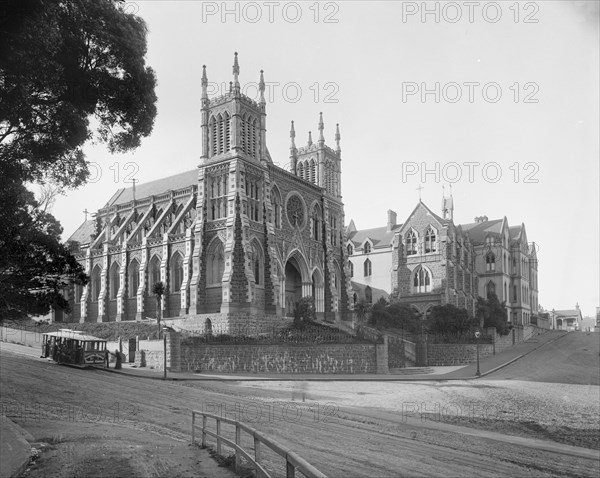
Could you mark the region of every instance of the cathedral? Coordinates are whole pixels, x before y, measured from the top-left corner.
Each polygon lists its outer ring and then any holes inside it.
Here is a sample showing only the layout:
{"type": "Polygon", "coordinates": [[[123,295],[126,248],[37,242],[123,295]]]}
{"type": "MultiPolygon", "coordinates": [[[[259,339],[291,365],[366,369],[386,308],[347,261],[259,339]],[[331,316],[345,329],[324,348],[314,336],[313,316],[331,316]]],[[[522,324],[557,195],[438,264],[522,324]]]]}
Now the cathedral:
{"type": "Polygon", "coordinates": [[[204,318],[227,329],[247,323],[269,323],[293,314],[295,305],[301,297],[313,297],[318,319],[333,322],[347,317],[351,290],[345,248],[344,208],[341,195],[341,155],[339,126],[335,125],[335,149],[325,144],[323,115],[319,117],[318,136],[313,144],[310,132],[306,146],[296,146],[294,124],[292,120],[289,171],[273,164],[266,142],[266,119],[265,82],[261,70],[258,102],[242,94],[239,81],[239,64],[236,52],[229,92],[209,99],[207,72],[203,66],[201,104],[201,164],[189,171],[117,191],[97,213],[95,219],[84,222],[69,239],[79,247],[77,256],[92,280],[85,286],[76,286],[68,293],[73,312],[64,321],[83,322],[137,320],[157,317],[158,307],[165,318],[204,318]],[[155,286],[160,281],[166,288],[161,298],[155,294],[155,286]]]}

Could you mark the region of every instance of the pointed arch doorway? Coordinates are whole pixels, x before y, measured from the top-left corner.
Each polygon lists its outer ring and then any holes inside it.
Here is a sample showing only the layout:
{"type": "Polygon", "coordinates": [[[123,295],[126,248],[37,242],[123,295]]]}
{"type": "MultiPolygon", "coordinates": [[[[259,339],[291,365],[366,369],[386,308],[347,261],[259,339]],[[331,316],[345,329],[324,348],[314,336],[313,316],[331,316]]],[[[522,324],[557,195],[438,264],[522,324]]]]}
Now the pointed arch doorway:
{"type": "Polygon", "coordinates": [[[284,289],[285,291],[284,299],[285,297],[284,308],[286,317],[293,317],[294,313],[295,304],[299,301],[302,296],[302,276],[300,271],[300,267],[297,261],[293,256],[286,262],[285,269],[284,289]]]}

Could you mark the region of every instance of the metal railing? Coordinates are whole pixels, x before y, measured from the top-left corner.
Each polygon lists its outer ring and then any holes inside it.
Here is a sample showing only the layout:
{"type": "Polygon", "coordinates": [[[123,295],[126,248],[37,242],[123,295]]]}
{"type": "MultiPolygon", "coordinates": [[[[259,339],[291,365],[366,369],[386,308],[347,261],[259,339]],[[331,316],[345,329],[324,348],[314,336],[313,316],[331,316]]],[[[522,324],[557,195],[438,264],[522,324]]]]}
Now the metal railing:
{"type": "Polygon", "coordinates": [[[221,456],[223,443],[235,450],[235,470],[240,471],[242,457],[249,462],[258,477],[272,478],[271,475],[261,463],[262,457],[261,445],[264,445],[284,459],[286,463],[286,478],[294,478],[296,469],[307,478],[327,478],[326,476],[293,451],[286,449],[280,444],[253,428],[238,421],[226,418],[213,414],[192,410],[192,445],[196,444],[195,438],[196,416],[202,417],[201,446],[206,448],[206,437],[210,436],[216,439],[216,453],[221,456]],[[254,448],[254,457],[241,446],[241,434],[242,430],[253,438],[254,448]],[[235,426],[235,441],[222,437],[221,423],[227,423],[235,426]],[[216,419],[216,432],[207,429],[207,422],[209,418],[216,419]]]}

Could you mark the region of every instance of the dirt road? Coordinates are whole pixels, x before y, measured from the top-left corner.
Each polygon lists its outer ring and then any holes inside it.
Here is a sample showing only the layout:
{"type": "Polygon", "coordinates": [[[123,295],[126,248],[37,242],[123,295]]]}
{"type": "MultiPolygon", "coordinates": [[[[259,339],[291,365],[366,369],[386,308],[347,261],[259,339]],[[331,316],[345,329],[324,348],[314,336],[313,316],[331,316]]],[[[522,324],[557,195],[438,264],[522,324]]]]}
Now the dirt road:
{"type": "MultiPolygon", "coordinates": [[[[192,476],[193,463],[188,460],[177,469],[176,464],[190,456],[197,460],[197,451],[187,447],[190,431],[190,409],[202,409],[245,421],[294,450],[330,477],[453,476],[598,476],[599,466],[596,451],[545,442],[549,447],[535,446],[531,440],[495,436],[445,424],[406,418],[384,410],[347,408],[313,400],[292,402],[289,391],[250,389],[231,382],[168,382],[136,378],[99,371],[68,368],[26,355],[15,355],[18,346],[2,343],[0,379],[2,387],[2,406],[6,414],[39,439],[59,435],[54,446],[60,447],[60,443],[86,445],[89,453],[79,453],[76,447],[70,452],[57,452],[46,461],[46,466],[59,470],[65,462],[71,474],[39,472],[28,476],[77,476],[85,468],[96,471],[86,476],[192,476]],[[154,452],[148,449],[148,442],[157,445],[154,452]]],[[[266,466],[283,472],[280,461],[268,454],[266,466]]]]}

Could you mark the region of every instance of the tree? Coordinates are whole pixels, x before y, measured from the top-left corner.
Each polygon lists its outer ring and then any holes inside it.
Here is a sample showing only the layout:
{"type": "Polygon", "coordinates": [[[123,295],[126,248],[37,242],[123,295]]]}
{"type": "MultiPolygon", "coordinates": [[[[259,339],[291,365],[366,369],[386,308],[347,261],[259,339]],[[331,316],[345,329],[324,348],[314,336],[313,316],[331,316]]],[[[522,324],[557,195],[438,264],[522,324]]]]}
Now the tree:
{"type": "Polygon", "coordinates": [[[163,281],[159,281],[154,284],[152,289],[152,293],[156,295],[157,307],[157,315],[158,335],[159,340],[162,336],[161,317],[162,319],[162,298],[165,292],[165,287],[163,281]]]}
{"type": "Polygon", "coordinates": [[[90,122],[91,117],[97,125],[95,139],[106,144],[111,152],[124,152],[138,147],[142,138],[151,133],[156,112],[155,77],[153,70],[145,65],[147,27],[142,19],[126,12],[122,0],[8,0],[3,2],[0,20],[0,170],[5,178],[23,182],[43,182],[49,178],[64,186],[82,185],[89,173],[82,147],[85,142],[93,137],[90,122]]]}
{"type": "Polygon", "coordinates": [[[371,305],[367,303],[364,299],[360,299],[355,305],[354,303],[354,309],[358,323],[364,323],[371,309],[371,305]]]}
{"type": "Polygon", "coordinates": [[[50,213],[54,191],[46,191],[41,205],[26,188],[27,183],[54,184],[59,192],[63,187],[76,187],[84,183],[89,174],[82,148],[86,141],[94,139],[107,145],[110,152],[123,152],[134,149],[151,133],[156,112],[155,77],[153,70],[145,65],[147,29],[142,19],[126,12],[122,0],[4,0],[0,7],[0,180],[0,313],[4,318],[46,313],[51,306],[69,308],[59,291],[73,280],[83,284],[87,279],[67,248],[60,241],[61,227],[50,213]]]}
{"type": "Polygon", "coordinates": [[[501,303],[495,293],[490,293],[487,300],[481,297],[478,298],[476,315],[478,319],[483,325],[485,327],[495,327],[498,334],[503,335],[507,335],[512,328],[507,319],[507,315],[504,303],[501,303]]]}
{"type": "Polygon", "coordinates": [[[308,322],[316,321],[316,314],[314,304],[314,299],[311,297],[303,297],[295,304],[294,313],[294,323],[293,321],[294,328],[303,329],[308,322]]]}
{"type": "Polygon", "coordinates": [[[428,321],[428,331],[432,333],[441,334],[461,334],[470,330],[478,324],[476,320],[470,315],[466,309],[457,307],[451,304],[444,304],[446,305],[432,307],[428,321]]]}
{"type": "Polygon", "coordinates": [[[421,322],[418,313],[412,308],[397,302],[388,303],[384,298],[380,298],[373,306],[371,312],[371,324],[380,329],[395,329],[404,331],[408,333],[418,333],[421,329],[421,322]]]}
{"type": "Polygon", "coordinates": [[[0,187],[0,275],[0,320],[23,318],[26,314],[41,315],[48,313],[51,306],[69,312],[69,303],[61,293],[70,283],[86,284],[88,279],[82,267],[71,254],[66,245],[60,242],[61,227],[54,217],[42,209],[32,193],[21,184],[9,182],[0,187]]]}

